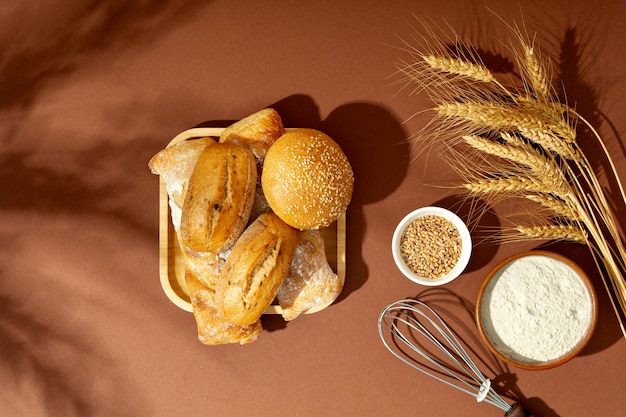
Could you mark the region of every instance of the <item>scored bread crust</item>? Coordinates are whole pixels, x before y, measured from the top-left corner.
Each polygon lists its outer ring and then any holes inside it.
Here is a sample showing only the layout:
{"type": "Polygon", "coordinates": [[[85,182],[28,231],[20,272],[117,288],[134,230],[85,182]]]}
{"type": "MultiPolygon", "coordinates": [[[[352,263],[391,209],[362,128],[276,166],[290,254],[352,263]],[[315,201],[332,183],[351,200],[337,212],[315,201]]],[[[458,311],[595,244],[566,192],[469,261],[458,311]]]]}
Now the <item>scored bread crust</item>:
{"type": "MultiPolygon", "coordinates": [[[[290,320],[309,310],[331,304],[341,292],[343,281],[331,269],[326,256],[323,240],[318,230],[297,231],[274,214],[266,198],[262,182],[265,160],[271,148],[286,132],[276,110],[268,108],[244,118],[225,129],[217,142],[209,137],[186,140],[170,145],[152,157],[148,165],[152,172],[161,176],[167,191],[173,225],[185,259],[185,292],[189,295],[197,327],[198,339],[206,345],[253,342],[263,332],[260,317],[271,303],[277,300],[285,320],[290,320]],[[220,153],[228,153],[235,148],[235,164],[224,163],[231,160],[220,153]],[[243,207],[243,212],[237,209],[219,210],[226,207],[243,207]],[[234,196],[234,206],[228,206],[234,196]]],[[[343,155],[338,145],[332,142],[323,146],[332,153],[343,155]]],[[[323,133],[310,129],[294,129],[313,137],[323,133]]],[[[305,166],[300,174],[303,179],[313,174],[315,170],[305,166]]],[[[321,171],[334,171],[344,176],[330,164],[321,171]]],[[[352,191],[352,172],[349,168],[349,195],[352,191]]]]}
{"type": "Polygon", "coordinates": [[[148,165],[152,173],[158,175],[164,181],[171,213],[172,223],[177,234],[180,226],[180,219],[185,196],[187,189],[189,180],[193,172],[199,156],[206,147],[217,143],[212,137],[204,137],[202,138],[182,141],[171,145],[161,150],[150,159],[148,165]]]}
{"type": "Polygon", "coordinates": [[[254,221],[260,214],[272,211],[271,210],[263,192],[261,182],[261,175],[265,156],[270,148],[276,141],[281,136],[286,132],[281,118],[277,111],[272,108],[265,108],[242,119],[227,127],[221,134],[219,138],[219,143],[234,143],[245,147],[253,153],[257,162],[257,182],[252,210],[250,218],[250,222],[254,221]]]}
{"type": "Polygon", "coordinates": [[[182,244],[195,251],[219,253],[229,249],[241,234],[246,226],[251,212],[257,180],[257,175],[255,159],[250,151],[239,145],[227,143],[217,144],[205,148],[199,157],[189,183],[182,210],[180,232],[182,244]]]}
{"type": "Polygon", "coordinates": [[[237,241],[224,265],[221,275],[216,288],[216,299],[218,311],[226,320],[239,324],[248,324],[257,320],[265,311],[275,298],[277,292],[284,279],[294,254],[297,242],[297,231],[286,224],[273,213],[264,213],[257,218],[245,231],[237,241]]]}
{"type": "Polygon", "coordinates": [[[290,129],[275,142],[266,155],[261,180],[263,191],[272,210],[286,223],[298,229],[316,229],[328,226],[345,212],[352,196],[354,180],[353,171],[345,155],[338,144],[326,134],[316,129],[290,129]]]}
{"type": "Polygon", "coordinates": [[[287,321],[293,320],[301,314],[313,308],[326,306],[332,304],[343,290],[344,279],[336,274],[329,265],[325,251],[324,241],[319,230],[305,230],[298,232],[298,243],[291,264],[284,281],[277,294],[277,299],[282,311],[283,318],[287,321]]]}
{"type": "Polygon", "coordinates": [[[161,150],[150,159],[148,165],[152,173],[161,176],[165,183],[167,192],[177,206],[182,207],[187,185],[200,154],[207,146],[216,143],[214,139],[210,137],[204,137],[196,139],[178,142],[161,150]]]}
{"type": "Polygon", "coordinates": [[[215,294],[214,290],[203,285],[193,270],[187,269],[185,273],[185,277],[196,322],[198,339],[204,344],[209,345],[229,344],[233,343],[246,344],[255,341],[261,333],[263,329],[261,321],[257,320],[247,325],[240,325],[229,322],[220,316],[215,306],[215,294]]]}
{"type": "Polygon", "coordinates": [[[263,160],[268,150],[273,144],[285,131],[281,118],[277,111],[271,108],[265,108],[242,119],[228,126],[221,134],[219,140],[220,143],[234,143],[239,144],[251,150],[255,157],[260,160],[263,160]]]}

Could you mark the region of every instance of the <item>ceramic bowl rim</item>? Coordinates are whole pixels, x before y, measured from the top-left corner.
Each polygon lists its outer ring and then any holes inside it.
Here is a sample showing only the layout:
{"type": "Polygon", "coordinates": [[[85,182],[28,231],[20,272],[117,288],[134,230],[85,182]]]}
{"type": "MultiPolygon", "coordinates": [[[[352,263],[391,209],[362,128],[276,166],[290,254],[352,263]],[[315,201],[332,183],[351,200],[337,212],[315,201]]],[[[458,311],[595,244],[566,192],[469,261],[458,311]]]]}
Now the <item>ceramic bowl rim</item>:
{"type": "Polygon", "coordinates": [[[481,284],[477,296],[475,307],[475,318],[480,335],[484,342],[492,353],[505,362],[522,369],[537,370],[553,368],[567,362],[578,355],[588,343],[593,335],[597,323],[598,315],[597,295],[593,286],[588,276],[579,265],[569,258],[558,253],[546,250],[534,249],[535,250],[524,251],[508,257],[499,263],[490,271],[481,284]],[[590,296],[592,305],[592,317],[587,331],[581,340],[572,350],[560,357],[549,361],[534,363],[523,362],[510,357],[499,350],[494,344],[484,326],[481,311],[484,294],[487,287],[499,270],[511,262],[518,259],[530,256],[546,256],[563,262],[574,270],[586,287],[590,296]]]}

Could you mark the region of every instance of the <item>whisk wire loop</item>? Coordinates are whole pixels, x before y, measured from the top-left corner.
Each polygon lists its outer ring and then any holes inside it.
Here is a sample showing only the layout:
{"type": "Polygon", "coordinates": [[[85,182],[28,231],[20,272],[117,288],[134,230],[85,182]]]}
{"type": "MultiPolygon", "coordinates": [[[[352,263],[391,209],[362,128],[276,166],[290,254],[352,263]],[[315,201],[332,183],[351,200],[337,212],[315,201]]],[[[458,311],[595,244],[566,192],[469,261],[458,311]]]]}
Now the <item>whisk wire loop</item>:
{"type": "MultiPolygon", "coordinates": [[[[452,373],[448,367],[440,361],[425,353],[422,348],[413,342],[414,337],[405,334],[398,324],[399,323],[405,324],[409,328],[418,333],[442,351],[452,361],[459,367],[464,368],[464,364],[457,360],[455,356],[448,351],[443,343],[430,332],[426,328],[421,322],[414,317],[408,316],[405,318],[401,316],[394,316],[394,320],[392,323],[392,332],[403,342],[421,356],[432,365],[438,368],[442,371],[456,378],[456,374],[452,373]]],[[[442,330],[428,316],[422,317],[429,322],[438,332],[442,330]]],[[[444,333],[443,338],[449,343],[452,343],[444,333]]],[[[407,308],[405,305],[401,308],[407,308]]],[[[396,310],[392,308],[390,311],[396,310]]],[[[416,312],[420,314],[421,312],[416,312]]]]}
{"type": "Polygon", "coordinates": [[[418,300],[410,299],[404,299],[386,306],[379,315],[378,326],[379,335],[385,347],[396,357],[409,366],[447,385],[457,389],[475,398],[479,402],[483,401],[507,412],[512,408],[494,390],[489,379],[485,377],[469,356],[454,333],[435,311],[428,305],[418,300]],[[438,349],[451,364],[445,362],[430,355],[422,343],[418,342],[418,335],[438,349]],[[401,348],[402,343],[413,352],[420,356],[426,364],[414,358],[401,348]],[[387,330],[391,335],[385,336],[387,330]],[[447,375],[448,379],[439,375],[447,375]]]}

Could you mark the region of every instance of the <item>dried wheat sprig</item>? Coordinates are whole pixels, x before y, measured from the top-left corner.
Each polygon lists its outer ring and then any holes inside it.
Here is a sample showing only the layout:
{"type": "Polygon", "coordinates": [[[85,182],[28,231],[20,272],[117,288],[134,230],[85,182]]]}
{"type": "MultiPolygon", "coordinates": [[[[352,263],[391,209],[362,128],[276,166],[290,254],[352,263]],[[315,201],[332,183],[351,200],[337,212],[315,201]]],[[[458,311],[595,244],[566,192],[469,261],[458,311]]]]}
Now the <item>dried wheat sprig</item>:
{"type": "Polygon", "coordinates": [[[535,49],[531,46],[524,43],[521,45],[524,55],[525,65],[521,67],[526,69],[527,78],[534,94],[535,98],[539,101],[551,102],[551,96],[550,83],[546,74],[540,62],[535,55],[535,49]]]}
{"type": "Polygon", "coordinates": [[[420,56],[432,69],[442,72],[469,78],[470,79],[484,83],[489,83],[493,82],[497,83],[497,80],[491,71],[487,67],[456,57],[442,56],[429,54],[420,56]]]}
{"type": "Polygon", "coordinates": [[[516,230],[522,234],[533,239],[567,241],[581,243],[587,242],[587,234],[577,226],[561,224],[550,224],[552,225],[530,226],[517,226],[516,230]]]}
{"type": "Polygon", "coordinates": [[[546,130],[533,128],[521,127],[519,129],[519,133],[532,142],[539,145],[545,149],[563,158],[576,161],[581,159],[580,153],[578,148],[569,143],[562,141],[559,136],[555,135],[551,130],[546,130]]]}
{"type": "MultiPolygon", "coordinates": [[[[435,46],[424,53],[414,50],[413,58],[422,62],[410,67],[410,76],[431,98],[436,116],[421,136],[445,142],[444,148],[454,149],[461,137],[478,152],[472,156],[457,152],[457,160],[448,159],[462,176],[468,196],[490,201],[509,196],[524,197],[545,207],[544,213],[527,213],[534,218],[533,226],[517,226],[516,232],[530,239],[562,239],[585,243],[590,247],[625,337],[626,297],[626,245],[606,192],[576,141],[576,121],[580,120],[593,132],[605,153],[625,206],[626,198],[622,183],[602,139],[592,126],[574,110],[558,101],[552,91],[549,60],[543,60],[534,42],[527,42],[519,29],[511,27],[519,44],[512,47],[519,70],[520,86],[513,82],[509,88],[481,73],[482,62],[472,45],[463,45],[456,36],[452,42],[435,41],[435,46]],[[554,181],[547,175],[538,175],[550,166],[557,169],[562,180],[554,181]],[[532,149],[539,153],[530,156],[521,151],[532,149]],[[491,141],[498,135],[502,135],[498,141],[491,141]]],[[[429,32],[432,39],[435,32],[429,32]]]]}
{"type": "MultiPolygon", "coordinates": [[[[532,152],[543,155],[547,160],[550,155],[549,164],[557,164],[554,158],[557,157],[575,161],[581,161],[582,159],[580,151],[575,143],[569,144],[565,144],[556,136],[548,132],[538,131],[536,132],[520,129],[519,135],[512,134],[509,132],[500,132],[500,137],[506,144],[532,152]],[[532,146],[532,142],[537,145],[546,152],[541,151],[532,146]]],[[[562,171],[562,163],[554,168],[562,171]]]]}
{"type": "MultiPolygon", "coordinates": [[[[513,104],[493,102],[469,101],[442,101],[434,107],[434,111],[441,117],[463,120],[493,130],[518,130],[533,140],[542,140],[545,132],[550,132],[552,137],[544,139],[565,138],[568,143],[576,137],[571,133],[571,128],[564,123],[547,119],[539,114],[536,110],[529,106],[521,106],[513,104]]],[[[547,148],[552,150],[552,142],[558,142],[553,140],[547,144],[547,148]]],[[[561,148],[555,148],[555,152],[560,152],[561,148]]]]}
{"type": "Polygon", "coordinates": [[[516,230],[524,235],[534,239],[553,240],[558,240],[584,243],[587,239],[587,235],[579,227],[570,225],[552,224],[554,225],[532,226],[517,226],[516,230]]]}
{"type": "Polygon", "coordinates": [[[496,193],[501,193],[516,194],[529,192],[542,193],[552,193],[556,195],[566,197],[570,191],[566,188],[562,187],[559,189],[551,186],[545,182],[536,178],[522,175],[506,175],[502,176],[489,178],[478,178],[473,181],[461,185],[474,195],[482,195],[496,193]]]}
{"type": "Polygon", "coordinates": [[[522,101],[518,100],[518,105],[523,108],[536,119],[544,121],[540,127],[550,131],[561,140],[569,144],[576,142],[576,130],[569,119],[568,111],[561,106],[556,106],[551,103],[525,99],[522,101]]]}
{"type": "MultiPolygon", "coordinates": [[[[626,301],[626,281],[622,274],[626,269],[626,252],[619,228],[616,223],[616,219],[604,195],[604,190],[585,158],[584,163],[577,164],[577,173],[568,165],[564,166],[569,170],[573,189],[577,190],[576,197],[572,202],[582,217],[591,237],[589,245],[593,250],[597,249],[602,255],[602,261],[607,267],[609,273],[621,278],[621,284],[625,289],[624,297],[626,301]],[[609,242],[613,242],[614,246],[610,246],[609,242]]],[[[626,311],[626,304],[623,305],[626,311]]]]}
{"type": "Polygon", "coordinates": [[[467,135],[463,137],[466,143],[479,151],[508,160],[516,164],[519,164],[529,168],[533,175],[540,177],[545,175],[552,177],[548,180],[553,181],[563,182],[564,180],[562,172],[555,159],[527,145],[523,141],[519,141],[513,146],[509,145],[513,142],[512,136],[507,132],[501,132],[501,135],[506,141],[508,137],[508,143],[502,144],[478,135],[467,135]]]}
{"type": "MultiPolygon", "coordinates": [[[[532,187],[535,191],[539,189],[545,192],[550,192],[557,195],[561,198],[566,198],[570,191],[570,189],[561,169],[554,158],[550,154],[546,155],[526,144],[522,142],[515,146],[499,143],[483,137],[475,135],[467,135],[463,137],[466,143],[478,150],[484,153],[502,158],[507,160],[514,164],[516,168],[522,165],[528,169],[512,172],[509,178],[520,178],[524,183],[524,187],[532,187]]],[[[509,180],[502,182],[497,182],[501,185],[506,183],[510,187],[515,187],[519,181],[509,180]]],[[[505,138],[510,137],[509,133],[503,132],[502,134],[505,138]]],[[[495,192],[492,190],[485,192],[495,192]]],[[[503,179],[499,176],[498,180],[503,179]]],[[[507,167],[501,167],[502,170],[507,167]]]]}
{"type": "Polygon", "coordinates": [[[539,204],[550,211],[553,216],[566,218],[566,219],[574,221],[581,221],[582,219],[577,210],[567,201],[557,197],[550,193],[538,193],[536,194],[527,194],[524,198],[539,204]]]}

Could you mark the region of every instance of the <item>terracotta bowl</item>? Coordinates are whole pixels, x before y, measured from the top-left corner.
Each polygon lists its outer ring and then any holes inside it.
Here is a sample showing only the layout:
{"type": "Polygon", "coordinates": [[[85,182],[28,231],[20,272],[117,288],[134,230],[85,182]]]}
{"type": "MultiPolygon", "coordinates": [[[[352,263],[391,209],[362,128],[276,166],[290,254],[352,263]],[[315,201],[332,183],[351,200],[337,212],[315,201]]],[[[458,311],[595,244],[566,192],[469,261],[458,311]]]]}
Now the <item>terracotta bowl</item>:
{"type": "MultiPolygon", "coordinates": [[[[490,271],[479,289],[476,306],[476,319],[481,336],[488,347],[494,354],[505,362],[519,368],[536,370],[556,367],[567,362],[579,354],[589,341],[595,329],[597,318],[597,299],[593,286],[584,271],[576,264],[566,257],[552,252],[540,250],[533,250],[520,253],[505,259],[490,271]],[[546,261],[546,258],[563,268],[569,268],[575,278],[572,285],[577,288],[578,295],[582,297],[584,308],[579,303],[573,308],[554,295],[554,290],[550,291],[546,289],[536,273],[532,270],[526,275],[533,285],[526,289],[512,291],[503,277],[506,270],[511,277],[514,262],[519,267],[520,262],[546,261]],[[570,326],[567,323],[552,330],[548,330],[555,324],[549,322],[551,317],[559,317],[565,320],[580,321],[578,330],[567,336],[559,334],[559,330],[570,326]],[[550,348],[552,353],[528,354],[531,343],[550,348]],[[553,295],[554,299],[547,299],[544,303],[536,301],[541,292],[553,295]],[[517,325],[533,323],[534,328],[520,329],[517,325]],[[496,310],[496,305],[505,306],[505,310],[496,310]],[[512,294],[505,297],[497,297],[505,294],[512,294]],[[504,337],[505,332],[510,333],[504,337]]],[[[562,273],[553,273],[544,284],[567,286],[562,273]]]]}

